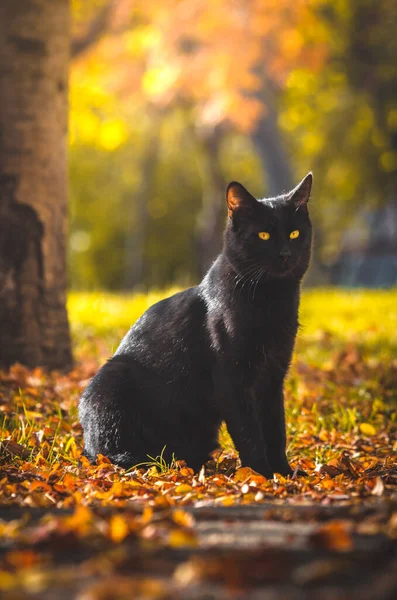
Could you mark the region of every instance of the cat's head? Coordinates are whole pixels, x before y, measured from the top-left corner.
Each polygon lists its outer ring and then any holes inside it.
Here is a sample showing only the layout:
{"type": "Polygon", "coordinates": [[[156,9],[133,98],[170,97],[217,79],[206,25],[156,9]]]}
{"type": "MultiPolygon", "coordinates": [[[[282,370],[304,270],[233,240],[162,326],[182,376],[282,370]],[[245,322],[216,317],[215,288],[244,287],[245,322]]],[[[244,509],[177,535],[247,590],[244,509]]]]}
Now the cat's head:
{"type": "Polygon", "coordinates": [[[261,280],[288,278],[299,281],[306,271],[310,261],[312,234],[312,228],[308,211],[308,204],[312,183],[312,176],[310,172],[293,190],[273,198],[257,200],[239,183],[233,182],[228,185],[226,196],[228,211],[228,223],[226,228],[224,251],[234,266],[242,274],[245,270],[249,275],[249,268],[255,273],[255,266],[262,270],[261,280]]]}

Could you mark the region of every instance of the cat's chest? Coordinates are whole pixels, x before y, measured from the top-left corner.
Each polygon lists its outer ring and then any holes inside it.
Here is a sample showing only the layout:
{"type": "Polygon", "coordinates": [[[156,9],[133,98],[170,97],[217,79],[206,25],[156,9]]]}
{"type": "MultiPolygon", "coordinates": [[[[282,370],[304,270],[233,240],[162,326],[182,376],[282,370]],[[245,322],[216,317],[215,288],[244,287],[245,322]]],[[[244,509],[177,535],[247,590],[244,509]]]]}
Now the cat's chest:
{"type": "Polygon", "coordinates": [[[260,303],[254,304],[244,303],[233,306],[231,310],[227,311],[223,315],[228,325],[229,331],[237,338],[265,340],[270,340],[282,336],[287,335],[294,329],[297,324],[297,306],[292,300],[277,303],[276,299],[273,303],[260,303]]]}
{"type": "Polygon", "coordinates": [[[226,311],[215,318],[212,327],[213,337],[217,348],[227,355],[240,358],[244,357],[251,362],[266,362],[271,354],[276,355],[288,352],[293,346],[298,326],[297,312],[292,310],[285,312],[280,311],[276,314],[258,307],[251,307],[244,311],[226,311]]]}

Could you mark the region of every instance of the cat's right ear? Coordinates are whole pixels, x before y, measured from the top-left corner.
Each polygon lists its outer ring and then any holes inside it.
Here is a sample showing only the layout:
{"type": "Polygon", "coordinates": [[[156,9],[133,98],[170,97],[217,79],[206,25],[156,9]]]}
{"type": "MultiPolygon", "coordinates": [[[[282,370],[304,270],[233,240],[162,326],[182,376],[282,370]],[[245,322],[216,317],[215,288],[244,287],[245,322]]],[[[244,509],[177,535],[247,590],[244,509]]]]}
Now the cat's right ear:
{"type": "Polygon", "coordinates": [[[228,209],[228,215],[231,219],[233,214],[237,209],[250,209],[255,207],[258,201],[246,190],[244,186],[237,182],[231,182],[227,188],[226,194],[226,198],[228,209]]]}
{"type": "Polygon", "coordinates": [[[313,177],[312,172],[309,172],[303,179],[289,194],[289,198],[293,203],[297,210],[302,207],[303,209],[307,210],[307,206],[309,199],[312,186],[313,177]]]}

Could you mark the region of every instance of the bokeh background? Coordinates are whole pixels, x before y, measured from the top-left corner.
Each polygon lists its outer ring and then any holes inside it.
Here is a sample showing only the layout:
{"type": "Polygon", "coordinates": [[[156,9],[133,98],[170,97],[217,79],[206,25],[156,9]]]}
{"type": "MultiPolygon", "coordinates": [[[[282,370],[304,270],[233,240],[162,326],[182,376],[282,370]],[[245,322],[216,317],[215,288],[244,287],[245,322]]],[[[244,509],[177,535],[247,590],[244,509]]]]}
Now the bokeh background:
{"type": "Polygon", "coordinates": [[[224,189],[230,180],[239,180],[257,197],[277,194],[294,186],[310,169],[314,174],[311,214],[315,229],[314,259],[305,284],[380,287],[391,287],[397,283],[397,9],[396,0],[156,0],[73,0],[73,32],[70,95],[70,212],[69,279],[72,289],[142,290],[197,282],[220,248],[225,216],[224,189]]]}

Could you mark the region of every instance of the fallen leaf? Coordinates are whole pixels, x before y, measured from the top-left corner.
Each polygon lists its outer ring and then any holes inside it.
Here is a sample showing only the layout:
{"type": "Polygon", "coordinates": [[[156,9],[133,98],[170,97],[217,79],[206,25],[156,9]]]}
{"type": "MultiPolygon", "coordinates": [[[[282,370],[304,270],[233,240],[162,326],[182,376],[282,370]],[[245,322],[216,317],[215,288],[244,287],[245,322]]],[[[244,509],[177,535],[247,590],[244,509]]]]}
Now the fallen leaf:
{"type": "Polygon", "coordinates": [[[186,547],[197,547],[198,543],[197,537],[195,533],[191,531],[182,529],[176,529],[171,531],[168,538],[168,545],[174,548],[186,547]]]}
{"type": "Polygon", "coordinates": [[[384,484],[381,478],[377,476],[376,481],[376,482],[373,488],[372,489],[371,494],[377,496],[381,496],[384,494],[385,488],[384,484]]]}
{"type": "Polygon", "coordinates": [[[124,540],[127,536],[129,532],[129,528],[125,518],[121,515],[116,514],[111,517],[109,524],[109,531],[110,537],[114,543],[119,543],[124,540]]]}
{"type": "Polygon", "coordinates": [[[181,526],[189,528],[193,527],[195,520],[192,514],[185,511],[183,510],[177,509],[172,511],[172,518],[174,522],[181,526]]]}
{"type": "Polygon", "coordinates": [[[318,548],[325,548],[329,550],[343,551],[347,551],[351,549],[353,545],[351,534],[352,523],[348,521],[333,520],[318,528],[317,530],[310,535],[308,539],[311,546],[318,548]]]}
{"type": "Polygon", "coordinates": [[[177,494],[186,494],[192,491],[193,489],[191,485],[185,484],[181,484],[177,486],[176,485],[175,492],[177,494]]]}
{"type": "Polygon", "coordinates": [[[375,436],[376,434],[376,430],[373,425],[372,425],[368,423],[361,423],[359,426],[361,433],[362,433],[367,436],[375,436]]]}
{"type": "Polygon", "coordinates": [[[0,454],[5,453],[25,459],[30,457],[30,451],[20,444],[11,440],[6,440],[0,443],[0,454]]]}

